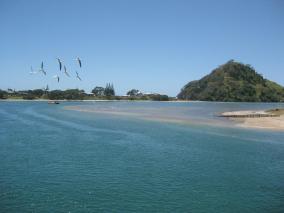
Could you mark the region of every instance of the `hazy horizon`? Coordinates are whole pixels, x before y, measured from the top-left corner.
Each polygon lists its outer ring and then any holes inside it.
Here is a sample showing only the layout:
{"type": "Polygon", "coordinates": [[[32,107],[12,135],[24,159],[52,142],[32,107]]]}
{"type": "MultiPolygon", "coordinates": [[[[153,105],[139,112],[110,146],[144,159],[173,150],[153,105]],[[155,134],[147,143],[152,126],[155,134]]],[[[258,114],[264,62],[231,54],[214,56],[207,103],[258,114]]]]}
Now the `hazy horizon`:
{"type": "Polygon", "coordinates": [[[1,72],[0,89],[32,89],[45,87],[48,83],[50,89],[80,88],[88,92],[96,86],[104,86],[109,82],[113,83],[118,95],[123,95],[129,90],[133,88],[146,92],[156,92],[175,96],[186,83],[192,80],[196,80],[211,72],[216,67],[232,59],[251,65],[266,78],[284,86],[283,70],[284,64],[284,31],[283,27],[284,15],[284,3],[278,0],[264,1],[227,1],[223,0],[215,1],[132,1],[128,0],[114,1],[12,1],[0,1],[0,21],[1,25],[0,44],[1,72]],[[72,78],[68,78],[58,71],[57,57],[61,58],[71,72],[72,78]],[[31,65],[35,69],[39,68],[43,60],[48,75],[29,75],[31,65]],[[81,71],[74,60],[77,56],[81,57],[83,65],[81,71]],[[59,84],[51,77],[56,74],[62,75],[59,84]],[[75,77],[75,70],[79,71],[83,82],[78,81],[75,77]]]}

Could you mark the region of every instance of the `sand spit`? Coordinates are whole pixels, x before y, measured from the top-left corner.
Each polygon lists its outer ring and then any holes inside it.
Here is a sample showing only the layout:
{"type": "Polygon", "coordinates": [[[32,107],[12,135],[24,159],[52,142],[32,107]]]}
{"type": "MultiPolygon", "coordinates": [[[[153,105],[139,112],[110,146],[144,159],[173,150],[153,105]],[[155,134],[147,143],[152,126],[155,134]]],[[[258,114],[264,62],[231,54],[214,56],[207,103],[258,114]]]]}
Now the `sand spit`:
{"type": "Polygon", "coordinates": [[[238,123],[237,126],[251,128],[268,129],[284,131],[284,109],[271,109],[273,110],[259,111],[243,111],[225,112],[220,115],[220,116],[229,118],[229,119],[234,121],[238,123]]]}
{"type": "Polygon", "coordinates": [[[182,115],[178,115],[170,111],[161,111],[161,109],[152,109],[154,108],[144,110],[140,109],[133,111],[123,109],[103,108],[92,108],[80,106],[65,106],[64,109],[69,110],[73,110],[82,112],[95,113],[113,115],[120,116],[124,116],[136,118],[145,120],[162,122],[171,123],[181,124],[194,125],[208,125],[221,126],[225,126],[224,122],[219,121],[214,120],[216,119],[206,119],[202,118],[198,119],[187,116],[182,115]]]}
{"type": "Polygon", "coordinates": [[[158,111],[153,110],[149,111],[139,111],[141,112],[133,111],[127,111],[119,109],[105,108],[85,108],[81,106],[65,106],[64,108],[67,110],[72,110],[91,113],[109,114],[110,115],[125,116],[138,118],[146,120],[167,122],[171,123],[190,124],[199,124],[231,127],[252,128],[272,130],[279,131],[284,131],[284,109],[264,110],[252,111],[241,111],[225,112],[218,116],[224,117],[233,122],[222,121],[216,117],[215,119],[209,118],[208,119],[200,118],[200,119],[175,115],[167,112],[161,113],[158,111]]]}

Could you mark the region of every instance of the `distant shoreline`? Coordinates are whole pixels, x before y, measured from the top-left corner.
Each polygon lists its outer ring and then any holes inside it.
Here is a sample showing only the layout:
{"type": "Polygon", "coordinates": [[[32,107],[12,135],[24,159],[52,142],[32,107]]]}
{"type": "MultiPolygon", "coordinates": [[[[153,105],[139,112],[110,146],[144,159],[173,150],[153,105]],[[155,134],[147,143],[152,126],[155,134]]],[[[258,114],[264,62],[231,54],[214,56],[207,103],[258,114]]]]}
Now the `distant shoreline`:
{"type": "MultiPolygon", "coordinates": [[[[0,100],[1,103],[1,101],[6,102],[47,102],[51,101],[64,102],[135,102],[133,101],[141,102],[141,101],[145,102],[149,102],[152,100],[110,100],[106,99],[98,100],[56,100],[40,99],[27,100],[23,99],[2,99],[4,100],[0,100]]],[[[160,101],[163,102],[169,102],[167,101],[160,101]]]]}
{"type": "Polygon", "coordinates": [[[81,100],[77,100],[73,99],[73,100],[62,99],[58,100],[44,99],[34,99],[30,100],[24,99],[11,99],[7,98],[9,99],[0,99],[0,102],[11,102],[15,101],[15,102],[19,101],[18,102],[24,101],[22,102],[46,102],[50,101],[67,102],[110,102],[163,102],[184,103],[200,103],[204,102],[215,103],[213,102],[220,103],[246,103],[255,104],[259,103],[263,104],[282,103],[284,104],[284,102],[245,102],[235,101],[237,102],[231,101],[226,102],[224,101],[210,101],[192,100],[170,100],[166,101],[150,100],[130,100],[125,99],[121,100],[113,99],[99,99],[81,100]]]}
{"type": "Polygon", "coordinates": [[[173,100],[165,101],[147,100],[117,100],[113,99],[113,100],[108,99],[86,100],[68,100],[64,99],[60,100],[42,99],[34,99],[30,100],[22,99],[0,99],[0,102],[22,102],[47,102],[51,101],[66,102],[203,102],[205,101],[200,101],[182,100],[173,100]]]}

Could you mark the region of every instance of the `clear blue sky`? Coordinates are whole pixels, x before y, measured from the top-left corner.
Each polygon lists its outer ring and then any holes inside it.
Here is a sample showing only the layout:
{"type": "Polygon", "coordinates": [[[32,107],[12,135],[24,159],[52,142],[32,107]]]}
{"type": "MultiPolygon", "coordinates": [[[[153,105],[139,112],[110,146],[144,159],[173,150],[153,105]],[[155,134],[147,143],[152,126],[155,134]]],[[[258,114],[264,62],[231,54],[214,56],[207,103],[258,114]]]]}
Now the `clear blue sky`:
{"type": "Polygon", "coordinates": [[[250,64],[267,78],[284,85],[284,0],[197,0],[193,1],[185,0],[70,0],[0,0],[0,88],[4,89],[11,88],[20,89],[41,88],[48,84],[51,89],[81,88],[88,92],[96,85],[104,86],[108,82],[112,82],[118,94],[125,94],[130,88],[136,88],[146,92],[157,92],[172,95],[176,95],[184,85],[189,81],[198,79],[219,65],[231,59],[250,64]],[[83,67],[81,71],[82,83],[74,78],[70,79],[59,73],[55,57],[61,57],[74,76],[75,69],[79,70],[74,60],[78,56],[82,57],[83,67]],[[40,66],[41,61],[44,61],[48,75],[29,75],[31,65],[35,68],[40,66]],[[61,80],[59,84],[51,77],[56,74],[61,75],[61,80]]]}

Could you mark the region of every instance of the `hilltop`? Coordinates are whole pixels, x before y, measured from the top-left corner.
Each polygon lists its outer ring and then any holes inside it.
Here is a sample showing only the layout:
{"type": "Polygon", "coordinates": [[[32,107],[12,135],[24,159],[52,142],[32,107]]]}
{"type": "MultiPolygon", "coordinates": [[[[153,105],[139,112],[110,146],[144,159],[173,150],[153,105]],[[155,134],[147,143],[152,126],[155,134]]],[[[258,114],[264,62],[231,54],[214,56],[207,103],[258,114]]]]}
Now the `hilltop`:
{"type": "Polygon", "coordinates": [[[252,66],[231,60],[226,63],[213,70],[209,75],[207,75],[199,80],[190,82],[183,87],[178,95],[178,98],[184,100],[191,100],[214,101],[229,101],[252,102],[275,102],[284,101],[284,88],[280,85],[264,78],[262,75],[258,74],[252,66]]]}

